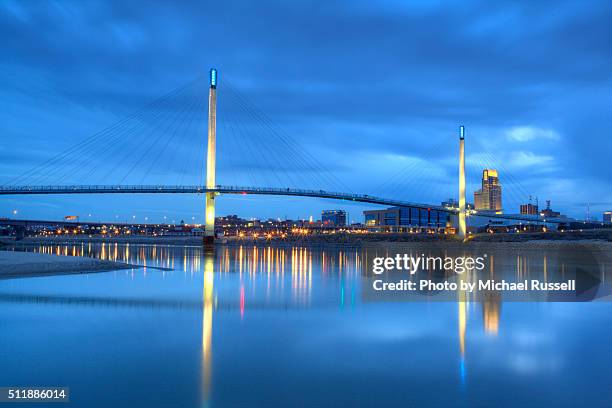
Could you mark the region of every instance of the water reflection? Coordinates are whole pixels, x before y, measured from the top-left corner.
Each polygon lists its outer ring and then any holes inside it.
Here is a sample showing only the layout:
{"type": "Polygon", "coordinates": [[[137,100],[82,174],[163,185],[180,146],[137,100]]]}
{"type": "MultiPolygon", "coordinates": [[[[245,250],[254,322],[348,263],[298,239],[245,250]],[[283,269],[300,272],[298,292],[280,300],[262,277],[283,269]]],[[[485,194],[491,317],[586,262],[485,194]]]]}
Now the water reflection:
{"type": "MultiPolygon", "coordinates": [[[[21,250],[51,254],[93,257],[139,265],[143,268],[123,273],[142,273],[145,277],[149,268],[156,267],[171,269],[160,274],[182,272],[186,278],[195,279],[200,273],[211,274],[224,283],[222,301],[213,307],[228,309],[239,309],[243,318],[250,308],[281,307],[317,307],[334,303],[343,308],[347,301],[354,305],[356,294],[362,293],[363,277],[372,276],[366,267],[369,259],[378,254],[367,250],[317,249],[302,247],[267,247],[249,246],[221,247],[212,258],[206,257],[202,248],[197,246],[136,245],[113,243],[80,243],[76,244],[47,244],[35,246],[24,246],[21,250]]],[[[547,282],[553,276],[565,278],[571,268],[588,263],[595,265],[600,280],[605,281],[612,270],[610,258],[595,259],[586,251],[567,256],[560,250],[513,250],[501,251],[489,250],[488,277],[484,271],[478,274],[468,271],[460,279],[476,283],[479,279],[500,278],[512,281],[536,278],[547,282]]],[[[456,300],[470,302],[481,301],[484,330],[493,335],[499,331],[502,295],[498,292],[486,292],[476,298],[474,293],[457,293],[456,300]]],[[[421,279],[423,275],[415,274],[408,278],[414,280],[421,279]]],[[[419,254],[423,249],[414,249],[409,253],[419,254]]],[[[429,277],[435,277],[435,271],[426,271],[429,277]]],[[[453,273],[446,271],[444,277],[452,277],[453,273]]]]}
{"type": "MultiPolygon", "coordinates": [[[[32,292],[25,283],[9,291],[0,289],[0,302],[89,307],[186,310],[202,321],[201,335],[191,327],[200,341],[201,354],[199,364],[199,398],[201,406],[210,406],[214,400],[215,382],[220,370],[215,368],[213,354],[219,360],[219,351],[225,343],[219,340],[225,328],[220,329],[220,324],[227,324],[227,315],[232,316],[242,324],[256,318],[255,310],[278,311],[321,310],[325,313],[340,312],[348,309],[371,306],[373,302],[364,296],[363,285],[369,273],[366,268],[374,253],[365,250],[317,249],[302,247],[264,247],[250,246],[220,247],[214,255],[205,254],[202,248],[194,246],[138,245],[111,243],[96,244],[85,243],[68,245],[54,244],[24,247],[26,251],[72,256],[86,256],[141,265],[140,269],[112,272],[113,276],[156,283],[155,291],[139,296],[132,285],[122,292],[108,292],[101,295],[92,288],[80,286],[71,291],[49,292],[47,287],[32,292]],[[166,267],[169,271],[151,271],[151,267],[166,267]],[[189,292],[197,285],[197,295],[189,292]],[[180,288],[175,292],[166,292],[172,288],[180,288]],[[167,285],[158,282],[167,278],[167,285]]],[[[455,303],[448,305],[453,311],[444,310],[450,321],[453,367],[458,367],[458,375],[453,371],[460,383],[467,386],[474,370],[474,362],[469,358],[478,352],[472,343],[481,334],[503,338],[506,306],[502,307],[503,293],[494,291],[488,292],[477,298],[473,294],[459,290],[454,296],[455,303]]],[[[517,280],[535,278],[546,280],[565,275],[575,266],[587,263],[579,253],[569,256],[554,250],[533,250],[499,251],[489,250],[488,270],[478,275],[467,271],[462,278],[472,282],[479,279],[500,277],[517,280]]],[[[612,270],[609,258],[595,258],[600,277],[604,282],[612,270]]],[[[435,276],[432,270],[428,276],[435,276]]]]}
{"type": "Polygon", "coordinates": [[[210,395],[212,375],[212,333],[214,285],[214,258],[208,254],[204,260],[203,295],[202,330],[202,374],[201,399],[203,408],[209,406],[210,395]]]}
{"type": "Polygon", "coordinates": [[[484,298],[482,302],[482,306],[484,330],[489,334],[496,335],[498,334],[501,309],[501,301],[502,297],[500,292],[491,291],[483,294],[484,298]]]}
{"type": "Polygon", "coordinates": [[[460,372],[460,378],[462,383],[466,382],[465,381],[465,341],[467,321],[467,303],[464,299],[465,294],[462,291],[459,295],[458,306],[458,331],[460,358],[459,356],[460,372]]]}

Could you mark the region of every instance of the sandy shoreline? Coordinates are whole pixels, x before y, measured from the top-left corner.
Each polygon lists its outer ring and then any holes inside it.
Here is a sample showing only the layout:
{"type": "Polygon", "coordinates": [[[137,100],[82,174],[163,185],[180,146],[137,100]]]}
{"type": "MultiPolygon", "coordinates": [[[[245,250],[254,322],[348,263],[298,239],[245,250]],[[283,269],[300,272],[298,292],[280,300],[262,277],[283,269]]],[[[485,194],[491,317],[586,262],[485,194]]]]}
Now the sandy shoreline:
{"type": "Polygon", "coordinates": [[[34,253],[15,251],[0,251],[0,279],[6,279],[22,277],[49,276],[56,275],[101,272],[122,269],[130,269],[139,266],[118,262],[102,260],[91,258],[71,256],[62,256],[34,253]]]}

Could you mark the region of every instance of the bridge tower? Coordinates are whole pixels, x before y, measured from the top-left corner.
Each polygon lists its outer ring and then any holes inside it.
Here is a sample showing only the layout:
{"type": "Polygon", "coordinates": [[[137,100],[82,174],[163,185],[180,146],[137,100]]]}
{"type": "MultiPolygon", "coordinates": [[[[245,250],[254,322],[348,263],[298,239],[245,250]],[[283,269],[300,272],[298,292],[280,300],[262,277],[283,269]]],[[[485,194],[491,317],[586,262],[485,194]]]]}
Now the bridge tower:
{"type": "MultiPolygon", "coordinates": [[[[214,189],[216,185],[216,97],[217,75],[217,70],[213,67],[210,71],[209,101],[208,118],[208,134],[207,153],[206,176],[206,189],[214,189]]],[[[204,245],[209,249],[214,248],[215,232],[215,192],[206,192],[205,197],[205,228],[204,245]]]]}
{"type": "Polygon", "coordinates": [[[458,225],[458,235],[461,239],[465,239],[467,234],[466,219],[466,187],[465,164],[465,128],[462,124],[460,127],[459,152],[459,202],[458,225]]]}

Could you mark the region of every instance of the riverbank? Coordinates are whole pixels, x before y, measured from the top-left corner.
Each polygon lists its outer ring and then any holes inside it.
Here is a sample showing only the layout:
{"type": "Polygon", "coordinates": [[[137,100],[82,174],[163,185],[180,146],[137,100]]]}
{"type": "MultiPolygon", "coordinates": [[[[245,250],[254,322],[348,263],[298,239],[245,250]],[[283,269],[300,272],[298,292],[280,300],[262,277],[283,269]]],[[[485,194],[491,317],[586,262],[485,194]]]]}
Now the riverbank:
{"type": "Polygon", "coordinates": [[[24,277],[49,276],[53,275],[74,274],[101,272],[122,269],[130,269],[138,266],[119,262],[109,261],[83,257],[69,256],[62,256],[14,251],[6,251],[0,251],[0,279],[4,279],[24,277]]]}
{"type": "Polygon", "coordinates": [[[34,244],[64,244],[87,243],[109,243],[150,244],[175,245],[179,246],[190,245],[202,245],[204,239],[200,236],[181,236],[177,237],[163,236],[154,237],[150,236],[88,236],[84,235],[68,236],[61,236],[35,237],[27,237],[17,241],[6,239],[0,240],[0,248],[3,242],[7,246],[16,246],[34,244]]]}
{"type": "Polygon", "coordinates": [[[500,233],[491,234],[487,233],[479,234],[470,237],[470,241],[479,242],[522,242],[546,240],[547,241],[597,241],[612,242],[612,229],[597,229],[595,230],[572,231],[564,232],[556,231],[542,232],[500,233]]]}
{"type": "MultiPolygon", "coordinates": [[[[279,247],[288,246],[329,247],[358,248],[367,243],[378,242],[459,242],[454,236],[448,235],[372,233],[374,234],[335,234],[297,235],[284,238],[275,237],[271,239],[248,237],[231,237],[216,239],[217,246],[225,245],[232,246],[246,245],[253,246],[275,246],[279,247]]],[[[95,236],[78,236],[71,236],[28,237],[18,241],[3,241],[10,246],[17,246],[45,244],[67,244],[110,243],[142,245],[193,246],[203,246],[203,240],[202,236],[183,236],[179,237],[159,236],[111,236],[107,237],[95,236]]]]}
{"type": "MultiPolygon", "coordinates": [[[[393,233],[339,234],[310,234],[289,236],[285,238],[275,237],[271,239],[248,237],[230,237],[218,239],[216,244],[221,245],[293,246],[297,245],[310,246],[324,246],[359,247],[365,244],[375,243],[414,242],[447,243],[447,244],[460,242],[455,235],[421,234],[393,233]]],[[[105,236],[61,236],[28,237],[18,241],[7,239],[0,240],[0,247],[2,242],[9,245],[52,244],[112,243],[186,246],[201,246],[203,241],[201,236],[105,236]]],[[[612,229],[603,229],[599,230],[590,230],[565,232],[513,233],[477,234],[470,236],[468,242],[495,242],[518,243],[541,242],[565,242],[588,241],[612,242],[612,229]]]]}

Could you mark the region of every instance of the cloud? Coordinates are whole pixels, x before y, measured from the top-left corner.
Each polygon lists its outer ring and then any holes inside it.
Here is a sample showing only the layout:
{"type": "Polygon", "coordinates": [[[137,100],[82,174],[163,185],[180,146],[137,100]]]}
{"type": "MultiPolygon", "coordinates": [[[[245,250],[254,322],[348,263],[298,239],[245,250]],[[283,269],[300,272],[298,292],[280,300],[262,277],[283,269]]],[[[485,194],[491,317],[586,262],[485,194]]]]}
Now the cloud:
{"type": "Polygon", "coordinates": [[[535,153],[528,151],[518,151],[512,153],[510,163],[510,167],[519,167],[542,166],[547,167],[553,162],[554,158],[548,155],[539,155],[535,153]]]}
{"type": "Polygon", "coordinates": [[[506,136],[508,140],[518,142],[527,142],[537,140],[547,140],[556,141],[560,140],[559,134],[554,130],[535,127],[529,126],[520,126],[511,128],[506,131],[506,136]]]}

